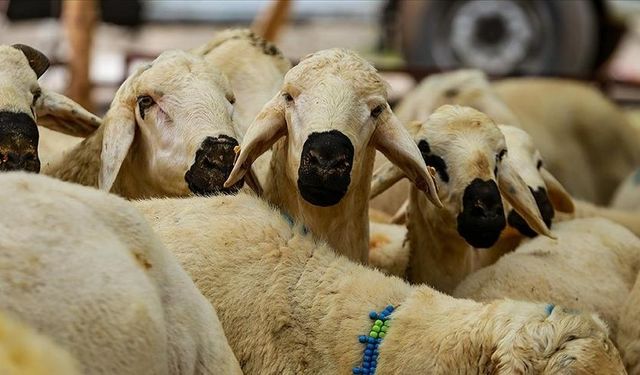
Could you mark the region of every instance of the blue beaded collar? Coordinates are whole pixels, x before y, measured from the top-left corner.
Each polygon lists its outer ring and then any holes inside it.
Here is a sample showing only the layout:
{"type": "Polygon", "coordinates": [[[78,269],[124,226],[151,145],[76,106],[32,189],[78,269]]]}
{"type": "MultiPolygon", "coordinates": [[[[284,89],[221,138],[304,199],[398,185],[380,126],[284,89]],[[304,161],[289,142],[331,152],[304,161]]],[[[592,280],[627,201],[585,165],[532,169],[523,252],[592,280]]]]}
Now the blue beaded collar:
{"type": "Polygon", "coordinates": [[[379,355],[379,346],[384,337],[385,337],[390,325],[390,316],[394,310],[393,305],[389,305],[381,312],[371,311],[369,314],[369,318],[374,321],[368,336],[364,335],[359,336],[359,342],[365,345],[361,366],[352,368],[353,374],[373,375],[376,371],[378,355],[379,355]]]}

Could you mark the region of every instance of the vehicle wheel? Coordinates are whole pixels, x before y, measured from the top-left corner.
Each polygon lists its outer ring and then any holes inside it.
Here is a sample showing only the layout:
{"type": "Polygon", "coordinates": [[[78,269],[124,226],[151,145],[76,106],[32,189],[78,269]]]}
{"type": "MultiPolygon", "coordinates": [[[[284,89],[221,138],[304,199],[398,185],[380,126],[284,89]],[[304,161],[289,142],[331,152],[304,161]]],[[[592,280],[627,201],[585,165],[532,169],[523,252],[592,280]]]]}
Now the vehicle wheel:
{"type": "Polygon", "coordinates": [[[448,69],[467,67],[479,68],[493,74],[537,74],[588,75],[594,67],[599,41],[598,31],[599,27],[596,7],[591,1],[499,0],[454,0],[448,1],[427,0],[423,1],[404,1],[400,4],[399,21],[403,52],[409,66],[425,68],[448,69]]]}

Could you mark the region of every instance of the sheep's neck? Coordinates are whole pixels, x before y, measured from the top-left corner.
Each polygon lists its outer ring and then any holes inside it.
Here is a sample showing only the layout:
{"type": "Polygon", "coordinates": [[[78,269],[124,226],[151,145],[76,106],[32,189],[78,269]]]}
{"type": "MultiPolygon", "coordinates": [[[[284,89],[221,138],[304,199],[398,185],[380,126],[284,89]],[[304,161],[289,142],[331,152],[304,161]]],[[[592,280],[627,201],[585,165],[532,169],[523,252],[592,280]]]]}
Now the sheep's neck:
{"type": "Polygon", "coordinates": [[[59,158],[43,169],[43,173],[61,180],[94,187],[98,187],[98,178],[100,167],[100,158],[102,146],[103,132],[104,128],[100,127],[90,136],[74,147],[59,158]]]}
{"type": "Polygon", "coordinates": [[[451,293],[460,282],[468,275],[478,269],[495,261],[497,249],[476,249],[471,246],[456,232],[456,220],[447,211],[439,209],[429,203],[423,193],[412,187],[410,195],[411,202],[409,210],[408,233],[410,252],[409,265],[407,271],[407,279],[413,283],[425,283],[443,292],[451,293]]]}
{"type": "Polygon", "coordinates": [[[271,163],[271,170],[264,188],[264,193],[267,200],[305,224],[308,229],[317,237],[325,241],[340,254],[364,264],[368,263],[368,243],[369,233],[368,210],[368,201],[375,151],[372,147],[368,147],[365,151],[363,162],[354,164],[351,175],[352,179],[347,193],[336,206],[324,207],[315,206],[305,201],[298,192],[296,178],[289,174],[287,166],[289,162],[287,139],[282,139],[274,145],[271,163]]]}

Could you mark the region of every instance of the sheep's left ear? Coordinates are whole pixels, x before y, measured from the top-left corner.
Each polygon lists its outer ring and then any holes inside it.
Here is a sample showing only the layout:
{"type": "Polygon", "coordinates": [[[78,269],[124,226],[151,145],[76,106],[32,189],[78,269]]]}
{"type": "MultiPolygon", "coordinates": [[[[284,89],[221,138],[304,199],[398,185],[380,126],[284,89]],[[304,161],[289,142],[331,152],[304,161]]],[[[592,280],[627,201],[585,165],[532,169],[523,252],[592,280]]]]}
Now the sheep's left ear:
{"type": "Polygon", "coordinates": [[[555,238],[551,233],[544,222],[535,200],[529,188],[512,166],[508,157],[503,157],[498,174],[498,183],[501,195],[511,204],[517,213],[521,215],[529,226],[536,232],[551,238],[555,238]]]}
{"type": "Polygon", "coordinates": [[[436,185],[434,178],[428,171],[427,167],[417,146],[406,129],[402,125],[396,116],[389,109],[378,118],[379,123],[372,137],[372,144],[387,157],[387,159],[396,165],[415,185],[419,189],[425,192],[432,203],[438,207],[443,207],[442,203],[438,197],[436,185]]]}
{"type": "Polygon", "coordinates": [[[551,202],[553,206],[557,211],[567,213],[574,213],[575,207],[571,195],[567,192],[558,180],[548,171],[544,168],[540,168],[540,173],[544,182],[551,202]]]}
{"type": "Polygon", "coordinates": [[[46,72],[50,65],[49,59],[47,58],[45,54],[30,46],[22,44],[13,44],[12,47],[19,50],[24,54],[27,59],[30,66],[35,73],[38,79],[46,72]]]}
{"type": "Polygon", "coordinates": [[[135,115],[133,110],[124,104],[120,104],[111,108],[105,117],[103,128],[103,136],[101,156],[101,163],[98,184],[99,189],[105,191],[110,191],[124,161],[134,140],[136,125],[135,115]]]}
{"type": "Polygon", "coordinates": [[[235,161],[234,167],[224,185],[226,187],[230,187],[239,181],[249,170],[252,164],[256,159],[270,148],[279,139],[287,134],[287,127],[285,119],[285,104],[284,99],[280,93],[277,93],[263,108],[249,127],[244,137],[235,161]]]}
{"type": "Polygon", "coordinates": [[[86,137],[92,134],[101,124],[101,119],[97,116],[84,109],[82,106],[65,96],[48,90],[43,89],[40,96],[36,101],[35,105],[35,109],[37,116],[37,124],[68,135],[79,137],[86,137]]]}

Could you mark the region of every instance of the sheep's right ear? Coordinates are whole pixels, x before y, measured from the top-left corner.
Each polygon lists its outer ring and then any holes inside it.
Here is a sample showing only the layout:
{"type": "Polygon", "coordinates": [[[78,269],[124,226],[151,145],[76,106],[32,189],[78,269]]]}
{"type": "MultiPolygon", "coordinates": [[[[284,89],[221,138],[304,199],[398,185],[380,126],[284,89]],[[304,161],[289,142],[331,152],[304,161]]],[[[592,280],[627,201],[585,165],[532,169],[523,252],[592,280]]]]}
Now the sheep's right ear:
{"type": "Polygon", "coordinates": [[[77,103],[65,96],[48,90],[42,89],[40,97],[36,100],[35,109],[37,116],[37,124],[68,135],[79,137],[86,137],[92,134],[101,124],[101,119],[97,116],[89,112],[77,103]]]}
{"type": "Polygon", "coordinates": [[[239,181],[249,170],[252,164],[258,157],[271,148],[274,143],[287,134],[287,128],[285,118],[285,105],[284,98],[279,93],[266,104],[253,122],[249,127],[244,137],[235,161],[234,167],[224,185],[226,187],[230,187],[239,181]]]}
{"type": "Polygon", "coordinates": [[[574,203],[571,196],[564,188],[558,180],[548,171],[544,168],[540,168],[540,173],[547,189],[549,199],[556,210],[560,212],[569,213],[573,213],[575,209],[574,203]]]}
{"type": "Polygon", "coordinates": [[[24,54],[27,59],[30,66],[35,73],[39,79],[46,71],[50,65],[49,59],[43,53],[32,47],[22,44],[15,44],[11,47],[18,49],[24,54]]]}
{"type": "Polygon", "coordinates": [[[103,125],[103,135],[101,157],[101,163],[98,184],[99,189],[105,191],[110,191],[116,178],[133,142],[135,134],[136,124],[134,111],[126,106],[121,105],[112,108],[105,117],[103,125]]]}

